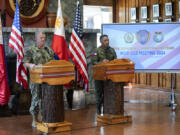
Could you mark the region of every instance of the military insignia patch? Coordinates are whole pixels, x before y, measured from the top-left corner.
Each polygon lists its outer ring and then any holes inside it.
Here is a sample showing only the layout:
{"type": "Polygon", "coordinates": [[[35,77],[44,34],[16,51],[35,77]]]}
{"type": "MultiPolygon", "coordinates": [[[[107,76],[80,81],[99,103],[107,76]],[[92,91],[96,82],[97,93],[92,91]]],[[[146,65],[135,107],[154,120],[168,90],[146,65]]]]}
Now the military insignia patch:
{"type": "Polygon", "coordinates": [[[95,52],[94,52],[90,55],[95,56],[98,54],[95,52]]]}
{"type": "Polygon", "coordinates": [[[156,42],[158,42],[158,43],[163,41],[164,37],[162,32],[155,32],[153,36],[153,40],[156,42]]]}
{"type": "Polygon", "coordinates": [[[146,30],[141,30],[137,32],[136,31],[136,35],[138,42],[144,45],[145,44],[149,41],[150,37],[150,32],[149,32],[146,30]]]}

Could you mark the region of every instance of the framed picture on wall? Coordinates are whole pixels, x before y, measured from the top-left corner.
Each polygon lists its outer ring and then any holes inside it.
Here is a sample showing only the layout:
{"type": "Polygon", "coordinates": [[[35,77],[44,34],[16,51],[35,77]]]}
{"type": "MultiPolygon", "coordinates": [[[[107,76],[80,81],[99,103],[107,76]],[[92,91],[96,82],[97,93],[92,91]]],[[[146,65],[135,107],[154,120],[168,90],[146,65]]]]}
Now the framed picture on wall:
{"type": "Polygon", "coordinates": [[[172,16],[172,2],[167,2],[169,3],[165,3],[165,16],[172,16]]]}
{"type": "Polygon", "coordinates": [[[142,6],[141,9],[141,19],[147,19],[147,6],[142,6]]]}
{"type": "Polygon", "coordinates": [[[133,20],[129,23],[137,23],[135,22],[137,21],[133,20]]]}
{"type": "Polygon", "coordinates": [[[147,20],[141,20],[141,23],[147,23],[147,20]]]}
{"type": "Polygon", "coordinates": [[[153,23],[158,23],[160,21],[157,19],[153,19],[153,23]]]}
{"type": "Polygon", "coordinates": [[[163,21],[168,22],[172,22],[172,19],[171,18],[167,18],[163,21]]]}
{"type": "Polygon", "coordinates": [[[153,17],[159,17],[159,4],[156,4],[152,5],[152,13],[153,17]]]}
{"type": "Polygon", "coordinates": [[[134,7],[135,8],[130,8],[130,19],[132,20],[136,20],[136,8],[134,7]]]}

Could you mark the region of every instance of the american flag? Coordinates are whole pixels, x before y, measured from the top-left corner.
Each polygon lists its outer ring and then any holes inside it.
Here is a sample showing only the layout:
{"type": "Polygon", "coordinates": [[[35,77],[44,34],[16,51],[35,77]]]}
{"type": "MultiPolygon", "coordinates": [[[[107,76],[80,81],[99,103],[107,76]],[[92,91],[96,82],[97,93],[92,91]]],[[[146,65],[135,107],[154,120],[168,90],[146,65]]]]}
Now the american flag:
{"type": "Polygon", "coordinates": [[[80,7],[79,2],[77,2],[77,6],[75,18],[70,41],[69,50],[69,54],[74,62],[80,76],[79,79],[83,78],[82,79],[82,80],[79,81],[83,81],[84,85],[86,90],[88,90],[88,79],[87,64],[85,50],[84,43],[82,39],[82,28],[80,12],[80,7]]]}
{"type": "Polygon", "coordinates": [[[25,89],[28,89],[27,77],[27,73],[26,69],[23,64],[22,60],[24,59],[24,43],[22,35],[22,30],[20,22],[20,15],[18,1],[16,1],[16,9],[13,22],[11,34],[9,38],[9,46],[16,52],[17,56],[16,73],[16,82],[23,86],[24,86],[25,89]]]}

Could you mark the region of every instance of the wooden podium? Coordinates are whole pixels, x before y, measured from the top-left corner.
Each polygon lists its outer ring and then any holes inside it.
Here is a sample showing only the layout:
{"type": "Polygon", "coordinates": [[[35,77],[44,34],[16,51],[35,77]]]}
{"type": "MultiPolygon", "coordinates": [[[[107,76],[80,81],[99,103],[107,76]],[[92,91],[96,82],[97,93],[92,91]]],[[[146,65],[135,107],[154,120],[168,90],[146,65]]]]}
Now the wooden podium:
{"type": "Polygon", "coordinates": [[[134,63],[128,59],[116,59],[114,60],[109,62],[105,64],[104,63],[93,66],[93,76],[94,80],[103,80],[104,82],[104,114],[102,115],[98,115],[97,117],[97,121],[109,124],[123,123],[132,121],[132,117],[130,116],[124,115],[124,87],[125,83],[130,82],[134,79],[134,63]]]}
{"type": "Polygon", "coordinates": [[[63,86],[64,84],[68,84],[70,81],[74,80],[75,75],[74,72],[74,67],[71,63],[64,60],[53,60],[43,65],[38,67],[34,70],[30,72],[30,77],[31,81],[36,83],[41,84],[42,90],[42,121],[41,123],[37,123],[37,130],[47,133],[54,133],[58,132],[71,130],[72,123],[64,121],[64,111],[63,90],[63,86]]]}

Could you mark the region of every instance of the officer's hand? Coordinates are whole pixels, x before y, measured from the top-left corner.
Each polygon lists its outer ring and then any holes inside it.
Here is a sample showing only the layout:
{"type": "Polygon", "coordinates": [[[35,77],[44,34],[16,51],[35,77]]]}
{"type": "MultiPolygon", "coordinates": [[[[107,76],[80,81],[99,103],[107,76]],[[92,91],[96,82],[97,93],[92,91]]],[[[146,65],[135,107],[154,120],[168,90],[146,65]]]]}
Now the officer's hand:
{"type": "Polygon", "coordinates": [[[36,64],[36,68],[42,68],[42,64],[38,64],[37,66],[36,64]]]}
{"type": "Polygon", "coordinates": [[[106,63],[110,62],[108,61],[110,60],[105,59],[101,62],[106,63]]]}
{"type": "Polygon", "coordinates": [[[36,65],[34,64],[29,64],[29,68],[30,70],[34,70],[36,67],[36,65]]]}

